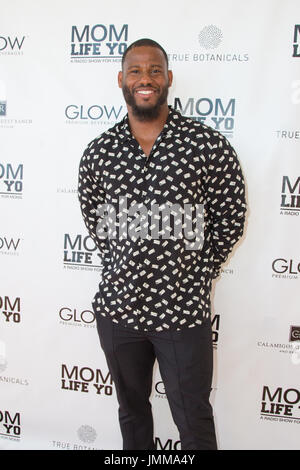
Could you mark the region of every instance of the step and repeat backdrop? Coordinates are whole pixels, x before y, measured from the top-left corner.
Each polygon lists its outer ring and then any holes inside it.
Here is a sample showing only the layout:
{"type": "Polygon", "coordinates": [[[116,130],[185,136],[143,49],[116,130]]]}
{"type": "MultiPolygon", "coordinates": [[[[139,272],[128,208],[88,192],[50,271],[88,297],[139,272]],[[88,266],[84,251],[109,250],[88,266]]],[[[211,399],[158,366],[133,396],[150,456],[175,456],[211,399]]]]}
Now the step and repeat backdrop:
{"type": "MultiPolygon", "coordinates": [[[[109,2],[69,0],[59,1],[16,0],[5,4],[0,20],[0,251],[1,274],[0,301],[0,449],[122,449],[118,422],[116,393],[98,338],[91,302],[101,277],[101,259],[83,223],[77,196],[77,177],[80,158],[88,143],[122,118],[127,111],[117,79],[122,54],[130,43],[146,36],[160,42],[168,53],[175,83],[169,93],[169,104],[184,114],[217,129],[227,137],[238,153],[246,180],[249,209],[245,234],[213,285],[212,314],[215,367],[211,400],[214,407],[219,449],[300,449],[300,316],[299,305],[300,257],[299,249],[300,193],[300,6],[297,0],[213,1],[195,0],[164,2],[154,0],[147,6],[135,0],[109,2]]],[[[172,420],[159,370],[155,364],[153,379],[152,405],[155,422],[156,449],[180,449],[180,438],[172,420]]]]}

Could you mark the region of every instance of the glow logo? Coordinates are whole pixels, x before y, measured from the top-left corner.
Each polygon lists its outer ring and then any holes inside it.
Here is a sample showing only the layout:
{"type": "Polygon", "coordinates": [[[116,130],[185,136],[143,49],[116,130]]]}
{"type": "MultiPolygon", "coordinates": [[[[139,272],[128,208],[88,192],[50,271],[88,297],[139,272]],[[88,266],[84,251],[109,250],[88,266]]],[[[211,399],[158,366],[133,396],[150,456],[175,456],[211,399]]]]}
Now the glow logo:
{"type": "Polygon", "coordinates": [[[22,36],[16,37],[18,36],[0,36],[0,55],[22,55],[24,51],[22,51],[25,39],[25,36],[21,37],[22,36]]]}

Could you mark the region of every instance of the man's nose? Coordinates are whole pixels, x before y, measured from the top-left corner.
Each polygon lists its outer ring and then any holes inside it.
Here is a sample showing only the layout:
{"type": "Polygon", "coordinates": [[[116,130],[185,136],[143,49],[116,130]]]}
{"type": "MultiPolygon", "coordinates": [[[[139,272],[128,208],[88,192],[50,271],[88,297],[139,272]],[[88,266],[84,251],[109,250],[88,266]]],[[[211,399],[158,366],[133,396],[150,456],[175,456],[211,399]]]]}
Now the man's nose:
{"type": "Polygon", "coordinates": [[[146,85],[150,84],[152,80],[151,77],[150,73],[146,71],[145,71],[143,72],[142,73],[140,79],[140,83],[144,85],[146,85]]]}

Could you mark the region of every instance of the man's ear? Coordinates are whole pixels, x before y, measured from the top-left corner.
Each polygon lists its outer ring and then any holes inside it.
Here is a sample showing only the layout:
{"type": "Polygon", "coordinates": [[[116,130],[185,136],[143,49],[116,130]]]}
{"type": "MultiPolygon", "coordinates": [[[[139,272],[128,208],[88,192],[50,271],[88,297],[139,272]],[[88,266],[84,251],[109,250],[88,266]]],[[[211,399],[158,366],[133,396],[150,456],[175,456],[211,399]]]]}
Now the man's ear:
{"type": "Polygon", "coordinates": [[[168,86],[170,87],[172,85],[173,79],[173,74],[171,70],[168,70],[168,80],[169,78],[168,86]]]}
{"type": "Polygon", "coordinates": [[[118,76],[118,84],[119,88],[122,88],[122,78],[123,76],[122,71],[119,71],[118,76]]]}

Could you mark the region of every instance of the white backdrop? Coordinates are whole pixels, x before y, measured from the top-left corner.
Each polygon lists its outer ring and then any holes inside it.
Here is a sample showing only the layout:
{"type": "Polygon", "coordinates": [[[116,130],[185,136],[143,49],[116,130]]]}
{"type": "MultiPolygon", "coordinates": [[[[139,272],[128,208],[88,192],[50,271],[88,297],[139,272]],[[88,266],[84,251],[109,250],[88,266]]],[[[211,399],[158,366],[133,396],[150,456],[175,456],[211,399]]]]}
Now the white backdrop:
{"type": "MultiPolygon", "coordinates": [[[[300,6],[297,0],[212,1],[196,0],[164,2],[154,0],[147,6],[135,0],[109,2],[69,0],[60,1],[15,0],[2,3],[0,22],[0,246],[1,277],[0,304],[0,449],[121,449],[122,445],[117,416],[117,401],[97,335],[91,304],[101,274],[97,252],[85,229],[77,200],[77,177],[79,161],[87,144],[122,117],[126,111],[121,91],[117,86],[117,73],[120,68],[120,55],[131,42],[142,37],[154,38],[167,50],[175,79],[168,102],[184,113],[224,132],[237,150],[246,179],[249,208],[246,233],[214,284],[212,317],[214,333],[215,370],[211,400],[214,407],[219,449],[300,449],[300,428],[299,341],[300,337],[299,298],[300,261],[299,254],[300,170],[299,157],[300,59],[300,6]]],[[[152,401],[157,449],[181,449],[178,434],[172,420],[157,366],[154,373],[152,401]]]]}

